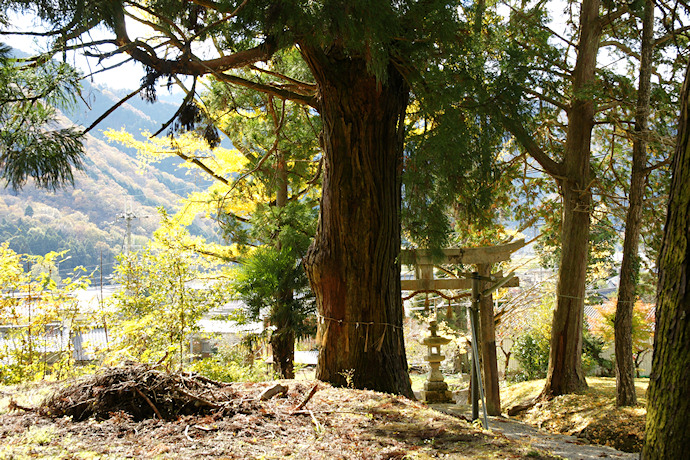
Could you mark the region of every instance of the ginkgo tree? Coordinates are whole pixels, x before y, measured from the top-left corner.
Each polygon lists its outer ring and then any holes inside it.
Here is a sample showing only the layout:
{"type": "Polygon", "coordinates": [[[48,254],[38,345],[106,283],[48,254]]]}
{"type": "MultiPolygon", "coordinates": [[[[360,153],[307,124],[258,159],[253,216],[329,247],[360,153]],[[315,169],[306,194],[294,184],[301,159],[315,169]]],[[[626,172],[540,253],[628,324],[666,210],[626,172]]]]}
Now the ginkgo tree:
{"type": "Polygon", "coordinates": [[[199,214],[216,219],[220,226],[226,244],[207,244],[189,236],[168,238],[167,245],[208,254],[214,254],[227,261],[240,263],[235,272],[234,292],[246,303],[248,316],[253,319],[266,318],[272,330],[270,339],[275,368],[283,378],[292,378],[295,338],[310,332],[315,323],[307,319],[314,310],[313,300],[301,261],[314,235],[317,209],[314,195],[318,190],[318,169],[320,150],[318,143],[319,122],[312,113],[293,103],[268,96],[258,97],[244,91],[231,91],[222,85],[213,85],[196,104],[200,113],[214,119],[214,123],[232,142],[232,148],[217,146],[211,149],[204,133],[184,132],[175,137],[154,137],[149,133],[143,133],[143,141],[124,131],[110,131],[106,134],[112,139],[138,150],[140,160],[145,164],[170,156],[183,158],[185,167],[193,168],[214,180],[206,190],[190,194],[184,201],[182,209],[167,221],[167,226],[190,225],[199,214]]]}
{"type": "Polygon", "coordinates": [[[166,244],[170,239],[181,240],[185,238],[184,229],[164,226],[142,250],[121,255],[115,271],[115,279],[123,287],[109,300],[114,307],[115,312],[113,320],[117,324],[116,333],[119,337],[114,342],[106,357],[108,360],[135,359],[139,361],[163,364],[170,367],[182,367],[187,363],[190,335],[199,331],[198,323],[204,313],[225,302],[225,284],[219,259],[194,253],[166,244]]]}
{"type": "Polygon", "coordinates": [[[65,258],[65,252],[51,252],[43,256],[36,256],[19,254],[9,248],[9,243],[0,243],[0,323],[3,327],[0,345],[0,384],[11,384],[43,378],[51,374],[59,379],[72,369],[75,362],[74,337],[81,332],[82,327],[90,318],[90,312],[81,309],[75,295],[76,291],[85,289],[89,283],[81,270],[76,270],[68,277],[60,278],[56,265],[65,258]]]}

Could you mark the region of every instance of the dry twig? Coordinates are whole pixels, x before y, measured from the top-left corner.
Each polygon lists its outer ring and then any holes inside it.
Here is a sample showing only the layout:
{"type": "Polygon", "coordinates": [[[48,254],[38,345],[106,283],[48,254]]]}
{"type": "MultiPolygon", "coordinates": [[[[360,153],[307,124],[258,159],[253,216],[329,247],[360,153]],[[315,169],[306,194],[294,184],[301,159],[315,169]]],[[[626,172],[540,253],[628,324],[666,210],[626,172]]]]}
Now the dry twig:
{"type": "Polygon", "coordinates": [[[294,412],[297,412],[303,409],[309,401],[314,395],[318,389],[318,383],[316,383],[312,388],[309,393],[303,401],[295,408],[294,412]]]}

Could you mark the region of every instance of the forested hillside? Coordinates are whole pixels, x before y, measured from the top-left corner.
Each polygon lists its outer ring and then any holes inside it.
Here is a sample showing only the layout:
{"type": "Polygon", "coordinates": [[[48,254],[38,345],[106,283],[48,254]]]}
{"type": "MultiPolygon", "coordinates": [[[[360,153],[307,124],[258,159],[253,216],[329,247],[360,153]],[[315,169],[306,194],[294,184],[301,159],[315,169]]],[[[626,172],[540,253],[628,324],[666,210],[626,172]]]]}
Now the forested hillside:
{"type": "MultiPolygon", "coordinates": [[[[104,276],[110,274],[115,258],[124,248],[126,222],[123,217],[126,209],[138,217],[132,220],[132,242],[135,250],[156,228],[159,221],[157,207],[173,210],[178,206],[179,198],[195,188],[204,178],[188,176],[173,161],[140,169],[134,152],[105,141],[101,132],[109,128],[124,128],[134,133],[144,130],[155,131],[175,112],[174,104],[159,103],[151,105],[135,97],[100,123],[87,137],[86,144],[85,171],[76,173],[74,187],[68,187],[54,192],[37,188],[30,184],[17,192],[7,188],[0,189],[0,241],[9,241],[11,248],[20,253],[43,255],[51,251],[69,250],[59,268],[62,276],[81,264],[90,272],[99,269],[102,255],[104,276]]],[[[92,86],[88,81],[84,81],[80,102],[72,111],[65,113],[64,123],[88,126],[119,99],[119,95],[105,88],[92,86]]],[[[210,237],[210,225],[202,228],[197,225],[190,230],[210,237]]]]}

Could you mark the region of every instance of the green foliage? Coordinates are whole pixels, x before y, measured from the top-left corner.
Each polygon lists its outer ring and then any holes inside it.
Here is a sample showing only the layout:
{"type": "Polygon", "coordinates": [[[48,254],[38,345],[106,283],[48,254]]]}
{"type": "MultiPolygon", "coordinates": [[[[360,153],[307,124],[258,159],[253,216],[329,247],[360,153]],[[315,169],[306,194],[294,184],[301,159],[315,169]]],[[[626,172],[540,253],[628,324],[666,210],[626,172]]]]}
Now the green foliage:
{"type": "Polygon", "coordinates": [[[257,382],[266,380],[269,372],[264,364],[247,363],[245,347],[235,346],[223,346],[212,356],[195,361],[189,365],[189,369],[211,379],[224,382],[257,382]]]}
{"type": "Polygon", "coordinates": [[[186,358],[186,351],[189,347],[189,335],[198,330],[198,322],[204,313],[225,301],[225,285],[218,281],[213,273],[216,264],[187,251],[180,251],[152,243],[139,252],[121,256],[116,271],[116,279],[123,287],[112,299],[117,310],[115,320],[117,324],[119,338],[116,349],[110,359],[127,358],[150,363],[154,363],[163,360],[169,365],[182,365],[186,358]]]}
{"type": "Polygon", "coordinates": [[[257,320],[266,314],[270,324],[279,326],[275,333],[294,333],[297,338],[314,333],[314,323],[307,320],[315,311],[314,299],[308,287],[308,281],[300,259],[296,259],[294,253],[290,248],[278,249],[268,246],[264,246],[257,249],[244,259],[234,282],[234,290],[247,306],[250,319],[257,320]]]}
{"type": "Polygon", "coordinates": [[[273,206],[263,203],[258,204],[251,218],[252,227],[250,234],[253,240],[285,248],[295,259],[300,258],[305,254],[313,237],[317,220],[317,212],[316,203],[310,200],[299,202],[291,202],[282,207],[273,206]]]}
{"type": "MultiPolygon", "coordinates": [[[[537,306],[532,312],[523,333],[516,337],[512,349],[513,355],[520,365],[521,370],[513,378],[514,382],[544,378],[548,369],[551,334],[551,315],[556,302],[553,296],[544,296],[541,305],[537,306]]],[[[598,334],[590,332],[586,320],[583,329],[582,367],[585,374],[590,374],[599,366],[604,374],[609,374],[613,369],[611,361],[601,356],[604,349],[608,342],[598,334]]]]}
{"type": "Polygon", "coordinates": [[[515,381],[533,380],[545,377],[548,367],[550,344],[550,338],[543,335],[534,330],[517,337],[513,347],[513,354],[521,367],[521,371],[513,377],[515,381]]]}
{"type": "Polygon", "coordinates": [[[585,374],[590,375],[598,365],[601,369],[601,375],[607,376],[611,376],[614,369],[612,361],[601,356],[604,348],[607,344],[602,338],[596,335],[592,334],[587,325],[586,320],[583,329],[583,344],[582,367],[585,374]]]}
{"type": "MultiPolygon", "coordinates": [[[[501,208],[497,196],[506,197],[510,188],[500,184],[502,177],[511,167],[507,164],[500,166],[498,160],[505,138],[499,124],[491,123],[486,114],[475,108],[487,103],[474,93],[473,85],[484,78],[484,54],[473,54],[474,37],[464,40],[453,40],[452,44],[445,44],[445,52],[453,56],[450,63],[442,52],[438,59],[430,58],[428,75],[424,81],[425,85],[433,84],[430,91],[417,91],[408,111],[403,176],[403,204],[402,211],[403,233],[408,242],[420,247],[439,248],[447,246],[454,224],[474,221],[478,227],[486,226],[501,208]],[[474,98],[472,107],[456,102],[469,98],[474,98]]],[[[468,26],[459,21],[458,27],[462,29],[468,26]]]]}
{"type": "Polygon", "coordinates": [[[54,189],[74,182],[73,169],[83,169],[83,155],[82,134],[75,128],[53,129],[57,118],[55,106],[68,106],[74,103],[79,87],[77,73],[66,64],[51,61],[37,67],[22,67],[20,62],[9,57],[9,48],[0,43],[0,177],[14,189],[21,189],[31,177],[39,187],[54,189]]]}
{"type": "Polygon", "coordinates": [[[65,257],[65,253],[50,253],[43,257],[20,255],[9,248],[6,242],[0,245],[0,354],[0,384],[11,384],[39,379],[51,375],[60,378],[72,373],[74,364],[71,340],[61,340],[64,326],[73,333],[79,332],[88,318],[88,312],[81,312],[77,301],[73,294],[76,290],[86,288],[88,280],[75,270],[72,277],[57,277],[56,265],[65,257]]]}
{"type": "Polygon", "coordinates": [[[545,292],[540,303],[525,313],[528,317],[524,327],[520,329],[521,333],[514,338],[514,344],[512,348],[513,355],[522,369],[513,379],[517,381],[531,380],[545,377],[548,368],[551,333],[551,319],[553,310],[555,306],[555,297],[548,292],[552,290],[553,286],[544,286],[545,292]]]}

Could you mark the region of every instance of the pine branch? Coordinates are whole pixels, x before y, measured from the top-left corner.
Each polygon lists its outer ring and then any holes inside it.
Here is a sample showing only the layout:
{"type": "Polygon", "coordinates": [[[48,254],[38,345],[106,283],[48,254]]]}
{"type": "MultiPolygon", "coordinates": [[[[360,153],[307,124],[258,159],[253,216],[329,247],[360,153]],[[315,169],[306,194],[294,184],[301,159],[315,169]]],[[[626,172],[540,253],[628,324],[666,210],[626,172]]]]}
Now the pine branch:
{"type": "Polygon", "coordinates": [[[562,163],[558,163],[548,156],[548,155],[535,141],[532,135],[529,134],[520,123],[499,111],[498,115],[505,129],[509,131],[535,160],[544,168],[545,172],[555,178],[559,179],[564,176],[563,167],[562,163]]]}
{"type": "Polygon", "coordinates": [[[525,92],[534,96],[543,101],[553,105],[557,107],[566,112],[566,113],[570,111],[570,107],[565,104],[537,91],[533,90],[529,88],[522,88],[525,92]]]}

